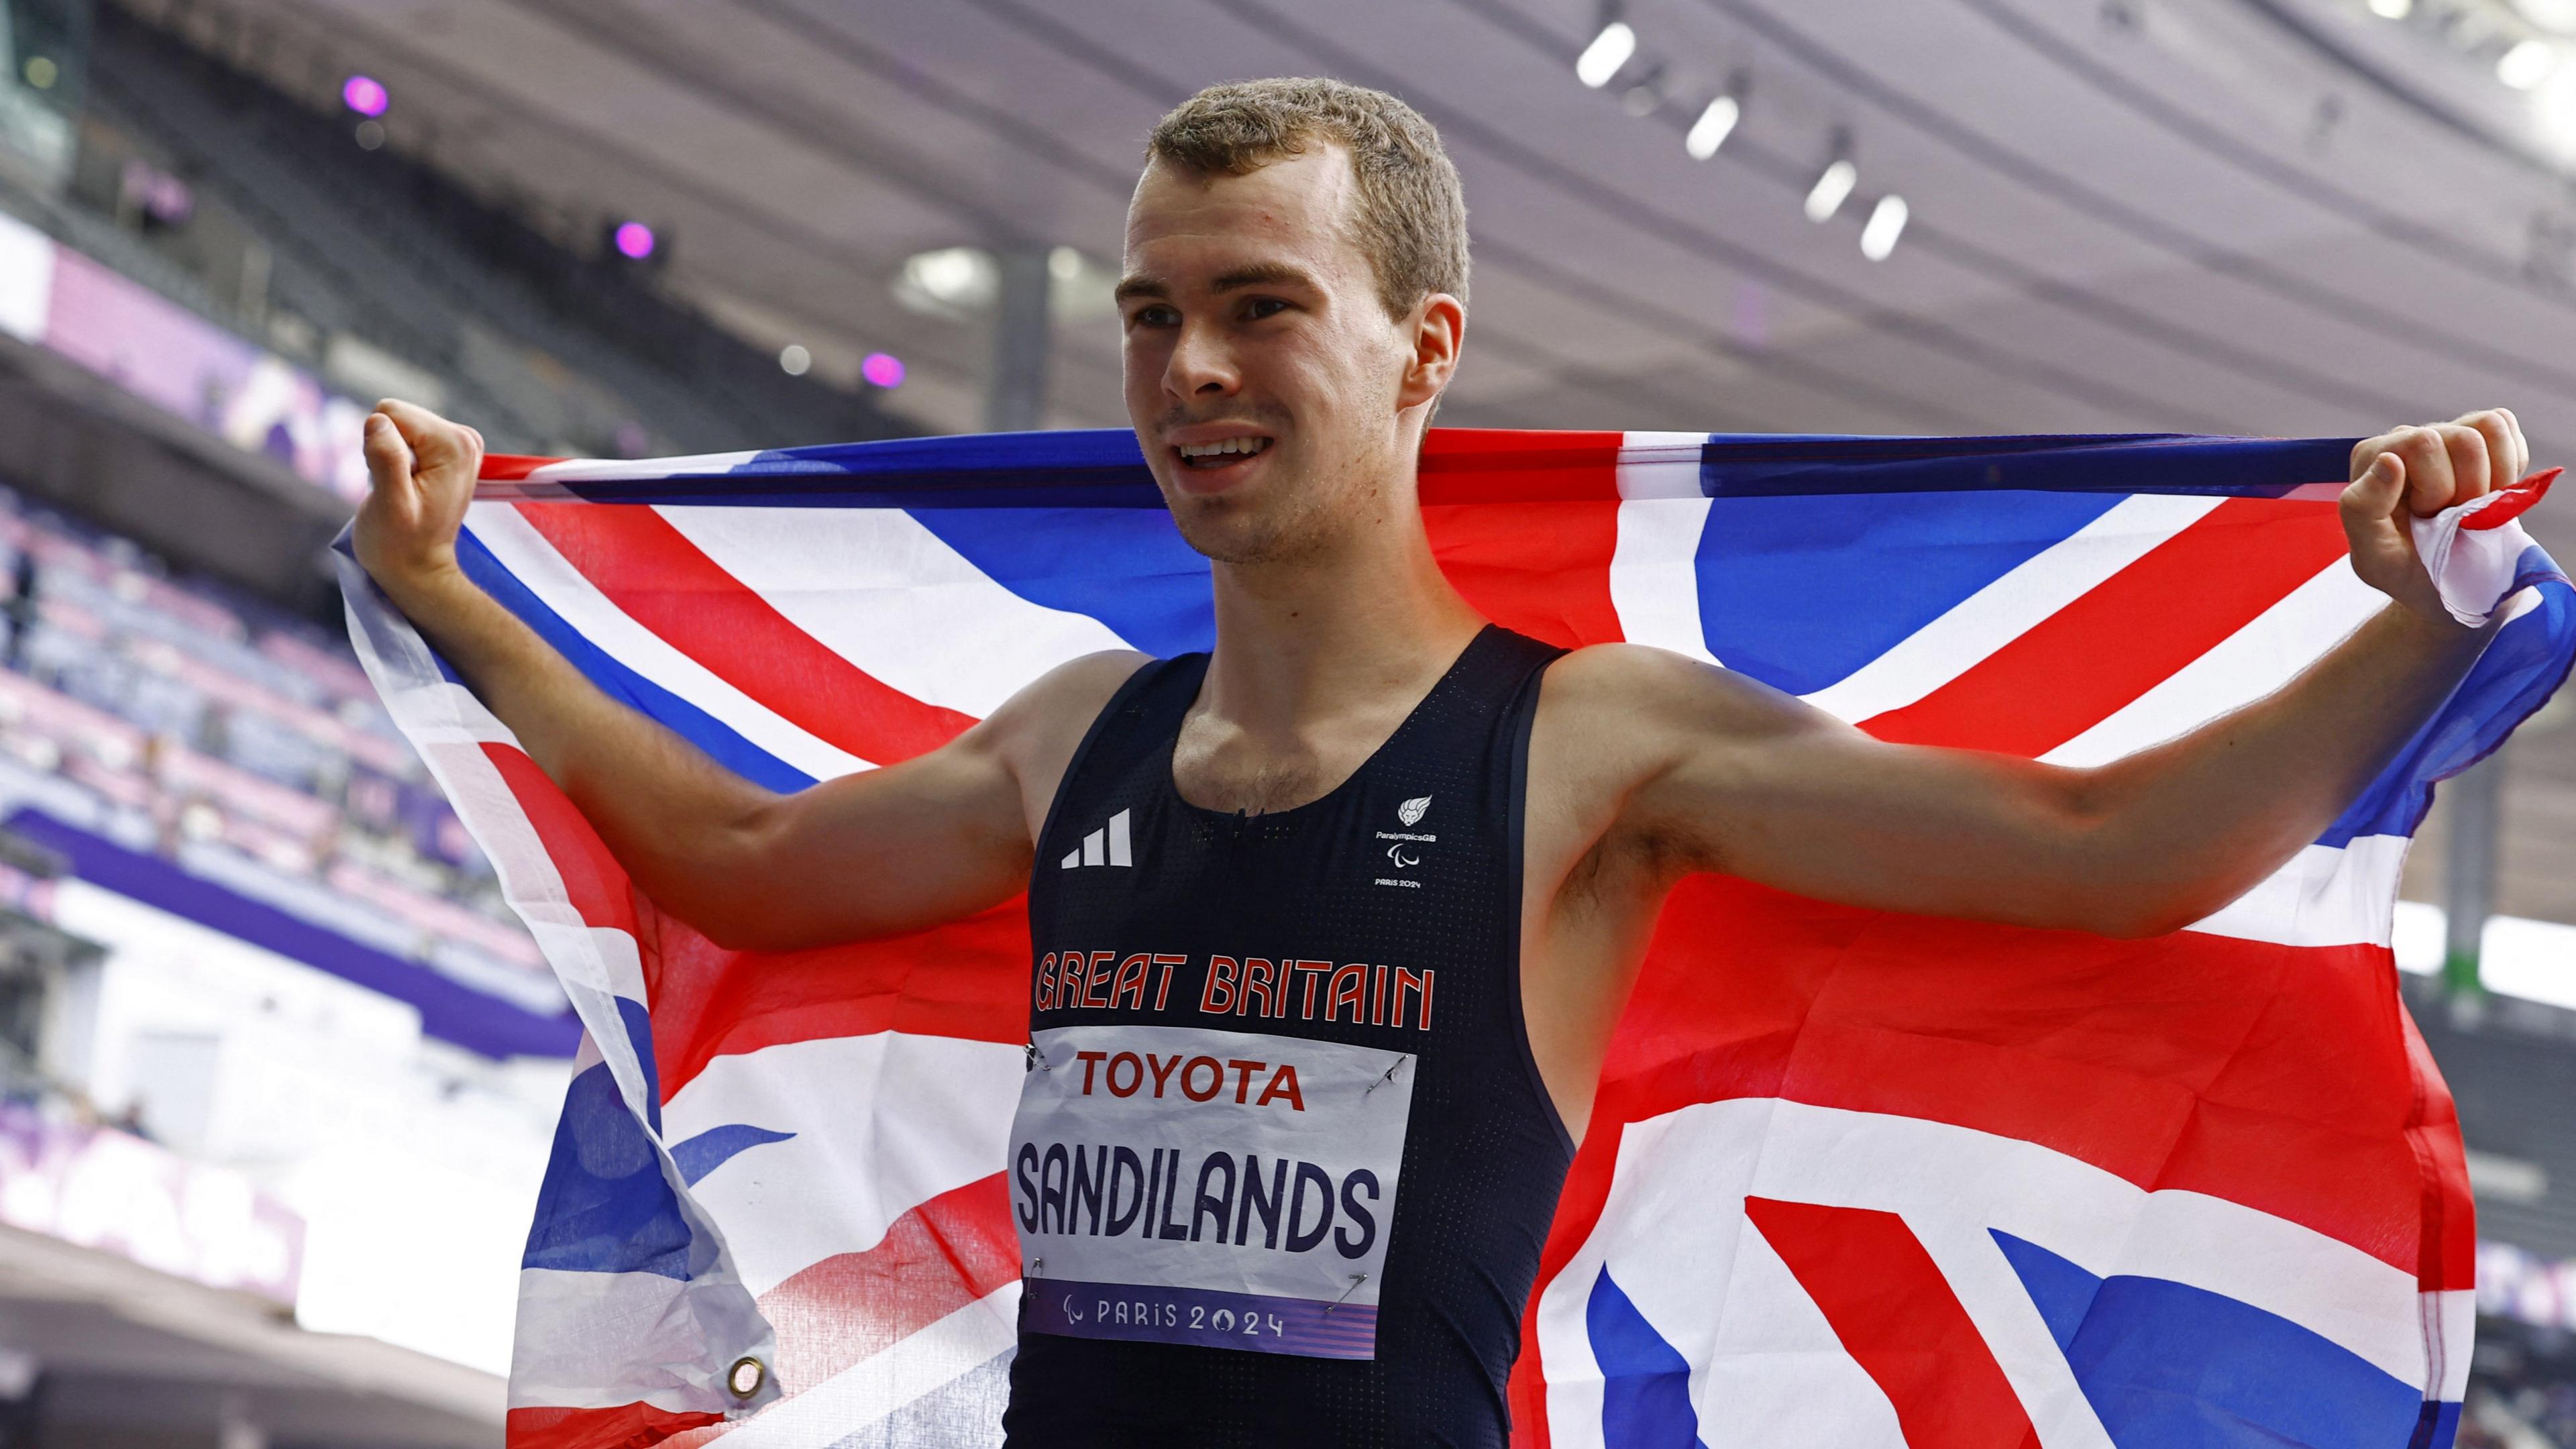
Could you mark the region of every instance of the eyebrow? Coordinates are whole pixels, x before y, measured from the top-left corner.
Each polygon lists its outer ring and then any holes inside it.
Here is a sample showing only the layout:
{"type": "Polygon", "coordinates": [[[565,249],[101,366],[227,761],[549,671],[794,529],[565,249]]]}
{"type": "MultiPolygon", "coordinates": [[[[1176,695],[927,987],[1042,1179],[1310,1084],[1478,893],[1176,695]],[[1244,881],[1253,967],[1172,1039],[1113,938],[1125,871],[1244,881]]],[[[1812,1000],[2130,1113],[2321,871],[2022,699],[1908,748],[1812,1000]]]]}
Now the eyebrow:
{"type": "MultiPolygon", "coordinates": [[[[1313,290],[1318,287],[1312,275],[1300,268],[1285,263],[1272,262],[1249,264],[1221,274],[1210,285],[1211,292],[1222,293],[1258,286],[1290,286],[1313,290]]],[[[1121,303],[1134,298],[1169,299],[1170,289],[1160,278],[1139,274],[1123,278],[1113,290],[1113,299],[1121,303]]]]}
{"type": "Polygon", "coordinates": [[[1140,275],[1130,275],[1119,282],[1113,290],[1113,300],[1121,304],[1132,298],[1168,299],[1168,289],[1162,281],[1152,277],[1140,275]]]}
{"type": "Polygon", "coordinates": [[[1312,276],[1300,268],[1284,263],[1271,262],[1250,264],[1222,274],[1211,283],[1211,290],[1218,293],[1258,286],[1290,286],[1314,289],[1316,284],[1312,276]]]}

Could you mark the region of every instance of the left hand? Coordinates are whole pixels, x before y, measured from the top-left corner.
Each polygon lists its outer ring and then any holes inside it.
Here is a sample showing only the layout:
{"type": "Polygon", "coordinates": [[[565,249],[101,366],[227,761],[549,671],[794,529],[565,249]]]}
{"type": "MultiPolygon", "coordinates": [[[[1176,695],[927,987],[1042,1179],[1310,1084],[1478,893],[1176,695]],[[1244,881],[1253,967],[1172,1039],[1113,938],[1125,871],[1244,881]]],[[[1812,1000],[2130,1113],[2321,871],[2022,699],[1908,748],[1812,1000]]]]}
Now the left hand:
{"type": "Polygon", "coordinates": [[[2451,628],[2456,626],[2416,551],[2409,522],[2511,485],[2529,469],[2529,449],[2517,420],[2509,410],[2497,408],[2467,414],[2452,422],[2404,427],[2361,441],[2351,453],[2351,482],[2339,499],[2354,571],[2365,581],[2422,618],[2451,628]]]}

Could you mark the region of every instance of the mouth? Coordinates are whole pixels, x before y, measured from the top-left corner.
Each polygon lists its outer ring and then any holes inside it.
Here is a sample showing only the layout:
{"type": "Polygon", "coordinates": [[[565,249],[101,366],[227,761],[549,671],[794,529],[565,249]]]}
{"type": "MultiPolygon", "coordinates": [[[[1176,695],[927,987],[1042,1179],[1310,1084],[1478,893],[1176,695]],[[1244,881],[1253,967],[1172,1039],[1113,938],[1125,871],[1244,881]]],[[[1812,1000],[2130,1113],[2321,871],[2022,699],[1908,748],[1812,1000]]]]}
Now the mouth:
{"type": "Polygon", "coordinates": [[[1252,461],[1264,455],[1275,441],[1267,435],[1246,433],[1200,440],[1173,445],[1171,451],[1181,471],[1192,483],[1219,486],[1231,482],[1245,471],[1252,461]]]}

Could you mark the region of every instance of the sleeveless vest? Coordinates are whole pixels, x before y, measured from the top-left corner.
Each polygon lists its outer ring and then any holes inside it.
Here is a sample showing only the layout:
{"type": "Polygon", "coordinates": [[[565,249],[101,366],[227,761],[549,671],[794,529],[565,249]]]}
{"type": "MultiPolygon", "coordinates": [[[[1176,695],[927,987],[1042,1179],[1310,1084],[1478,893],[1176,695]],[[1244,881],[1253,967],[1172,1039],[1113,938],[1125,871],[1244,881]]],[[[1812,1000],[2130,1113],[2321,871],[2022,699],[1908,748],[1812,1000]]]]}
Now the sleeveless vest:
{"type": "Polygon", "coordinates": [[[1005,1427],[1008,1445],[1504,1445],[1505,1384],[1518,1349],[1520,1320],[1573,1149],[1527,1049],[1519,981],[1523,806],[1528,740],[1542,671],[1561,650],[1488,625],[1393,735],[1345,782],[1311,804],[1256,816],[1193,807],[1173,787],[1173,747],[1209,662],[1200,654],[1144,666],[1107,705],[1068,767],[1042,835],[1028,898],[1035,963],[1029,1060],[1007,1176],[1026,1289],[1005,1427]]]}

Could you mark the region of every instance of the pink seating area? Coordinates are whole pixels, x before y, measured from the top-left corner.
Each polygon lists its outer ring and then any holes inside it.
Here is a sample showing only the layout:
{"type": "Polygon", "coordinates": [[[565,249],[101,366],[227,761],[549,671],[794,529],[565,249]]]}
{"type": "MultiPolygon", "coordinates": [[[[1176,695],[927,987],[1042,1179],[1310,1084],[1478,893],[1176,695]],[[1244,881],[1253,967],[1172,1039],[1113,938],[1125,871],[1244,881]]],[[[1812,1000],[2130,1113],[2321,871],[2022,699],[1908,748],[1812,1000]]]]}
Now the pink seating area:
{"type": "Polygon", "coordinates": [[[376,917],[366,934],[428,963],[466,958],[542,976],[545,968],[532,940],[502,904],[489,868],[386,715],[346,645],[323,628],[210,585],[175,579],[132,543],[20,505],[0,489],[0,659],[0,769],[0,804],[91,802],[109,833],[198,865],[214,864],[234,884],[251,883],[262,898],[344,932],[360,910],[376,917]],[[73,797],[50,785],[40,799],[24,782],[33,775],[78,788],[73,797]]]}

